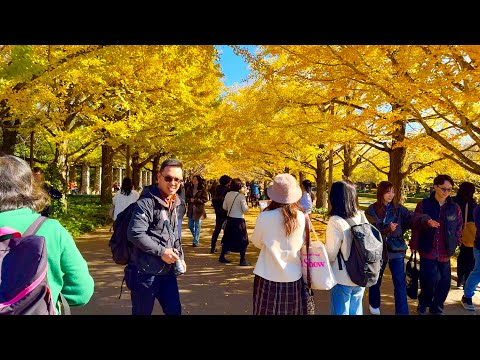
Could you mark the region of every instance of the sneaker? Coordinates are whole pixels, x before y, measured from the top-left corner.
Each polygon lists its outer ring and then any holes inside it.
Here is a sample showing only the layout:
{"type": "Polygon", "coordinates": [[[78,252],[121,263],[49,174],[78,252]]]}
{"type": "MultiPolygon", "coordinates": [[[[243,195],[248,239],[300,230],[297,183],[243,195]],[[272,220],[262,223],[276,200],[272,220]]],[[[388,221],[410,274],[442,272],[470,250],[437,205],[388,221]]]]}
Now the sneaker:
{"type": "Polygon", "coordinates": [[[463,295],[461,301],[463,307],[467,310],[471,311],[475,311],[476,310],[475,306],[472,302],[472,298],[468,298],[463,295]]]}
{"type": "Polygon", "coordinates": [[[197,243],[193,243],[192,246],[194,247],[198,247],[198,244],[197,243]]]}
{"type": "Polygon", "coordinates": [[[242,261],[238,264],[241,266],[251,266],[251,263],[250,263],[245,260],[243,261],[242,261]]]}
{"type": "Polygon", "coordinates": [[[370,305],[369,306],[369,310],[371,315],[378,315],[382,314],[380,312],[380,308],[375,308],[370,305]]]}
{"type": "Polygon", "coordinates": [[[417,311],[418,315],[426,315],[426,307],[422,305],[418,304],[417,307],[417,311]]]}

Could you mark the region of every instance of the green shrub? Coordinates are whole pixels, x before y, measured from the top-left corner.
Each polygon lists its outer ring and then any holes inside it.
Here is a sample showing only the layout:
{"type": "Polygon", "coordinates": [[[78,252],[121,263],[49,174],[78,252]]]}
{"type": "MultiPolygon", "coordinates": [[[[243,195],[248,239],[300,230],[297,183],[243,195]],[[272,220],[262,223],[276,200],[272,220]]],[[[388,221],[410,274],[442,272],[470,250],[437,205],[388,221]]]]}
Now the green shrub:
{"type": "Polygon", "coordinates": [[[108,216],[108,210],[111,206],[110,204],[102,205],[100,202],[100,195],[68,195],[68,208],[67,212],[62,211],[58,205],[54,205],[55,208],[50,217],[57,219],[70,233],[74,237],[90,232],[97,228],[111,223],[112,221],[108,216]]]}

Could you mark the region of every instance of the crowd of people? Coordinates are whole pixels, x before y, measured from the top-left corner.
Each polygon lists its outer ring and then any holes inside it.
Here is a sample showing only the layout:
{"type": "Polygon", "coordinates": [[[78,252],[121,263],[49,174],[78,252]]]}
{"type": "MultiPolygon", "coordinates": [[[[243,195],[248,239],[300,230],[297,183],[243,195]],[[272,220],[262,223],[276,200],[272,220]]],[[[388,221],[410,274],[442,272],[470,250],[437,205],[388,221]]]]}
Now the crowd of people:
{"type": "MultiPolygon", "coordinates": [[[[144,187],[140,194],[134,189],[131,178],[124,178],[112,201],[113,219],[132,203],[136,203],[128,227],[127,238],[131,245],[131,254],[124,271],[126,285],[130,290],[133,315],[150,315],[157,299],[165,315],[180,315],[182,311],[177,279],[187,268],[183,248],[182,223],[185,216],[191,235],[191,247],[199,246],[202,221],[206,216],[205,206],[210,199],[215,213],[215,225],[210,242],[210,251],[223,264],[231,262],[230,253],[239,253],[239,266],[251,266],[245,256],[250,242],[260,250],[253,270],[252,305],[254,315],[307,315],[306,301],[302,290],[304,283],[300,253],[306,237],[307,222],[311,222],[314,197],[311,180],[304,180],[300,185],[295,177],[289,174],[278,174],[263,191],[255,180],[246,185],[241,179],[223,175],[211,188],[199,173],[184,183],[183,163],[176,159],[167,159],[161,165],[154,184],[144,187]],[[268,205],[259,212],[250,240],[245,217],[251,206],[257,206],[262,197],[268,199],[268,205]],[[222,232],[220,251],[216,246],[222,232]]],[[[480,279],[480,240],[476,233],[473,245],[462,240],[463,230],[468,222],[480,227],[480,209],[475,200],[475,184],[468,182],[461,183],[455,196],[451,196],[455,183],[449,175],[441,174],[433,179],[433,190],[427,198],[420,200],[413,211],[394,201],[397,190],[391,182],[383,181],[377,185],[376,201],[363,212],[359,207],[355,184],[347,180],[333,182],[329,195],[331,206],[326,230],[325,249],[337,283],[330,291],[330,313],[334,315],[363,315],[363,293],[368,289],[369,312],[373,315],[381,315],[381,287],[384,272],[388,263],[394,288],[395,315],[409,315],[406,287],[405,259],[408,248],[420,256],[420,292],[418,296],[417,314],[441,315],[450,289],[451,270],[450,259],[459,246],[457,286],[463,287],[464,293],[461,303],[466,310],[475,311],[472,299],[480,279]],[[352,247],[351,223],[370,223],[379,230],[383,242],[382,263],[377,283],[367,288],[354,282],[343,265],[349,258],[352,247]],[[407,244],[404,234],[411,229],[411,239],[407,244]]],[[[22,233],[48,206],[52,198],[58,197],[45,182],[40,167],[31,169],[25,161],[14,156],[4,155],[0,157],[0,226],[13,226],[22,233]]],[[[45,236],[48,249],[48,277],[53,299],[57,300],[61,292],[72,307],[87,304],[93,294],[94,284],[86,263],[70,234],[57,220],[49,219],[41,227],[37,234],[45,236]]]]}

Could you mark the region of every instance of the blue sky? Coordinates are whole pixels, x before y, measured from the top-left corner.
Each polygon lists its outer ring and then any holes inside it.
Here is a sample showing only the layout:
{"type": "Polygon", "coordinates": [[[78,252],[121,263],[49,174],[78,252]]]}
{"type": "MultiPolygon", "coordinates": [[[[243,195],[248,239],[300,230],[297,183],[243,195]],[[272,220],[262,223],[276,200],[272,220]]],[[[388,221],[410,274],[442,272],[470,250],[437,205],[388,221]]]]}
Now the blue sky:
{"type": "MultiPolygon", "coordinates": [[[[237,82],[239,86],[244,80],[245,82],[249,72],[248,66],[243,60],[240,56],[235,55],[233,51],[229,46],[225,45],[218,45],[217,48],[221,51],[220,58],[220,64],[222,68],[222,72],[224,73],[224,82],[226,86],[230,86],[237,82]]],[[[252,45],[247,46],[250,52],[253,52],[256,46],[252,45]]]]}

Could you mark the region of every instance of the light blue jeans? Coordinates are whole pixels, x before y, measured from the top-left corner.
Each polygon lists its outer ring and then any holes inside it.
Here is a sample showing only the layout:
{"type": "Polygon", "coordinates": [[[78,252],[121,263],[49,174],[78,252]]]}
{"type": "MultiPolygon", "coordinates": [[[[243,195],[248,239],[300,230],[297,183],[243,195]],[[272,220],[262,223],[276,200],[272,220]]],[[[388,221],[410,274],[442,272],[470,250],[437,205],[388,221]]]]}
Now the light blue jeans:
{"type": "Polygon", "coordinates": [[[355,286],[349,286],[340,284],[336,284],[330,291],[330,301],[331,315],[363,315],[363,306],[362,302],[364,293],[365,291],[365,287],[355,286]]]}
{"type": "Polygon", "coordinates": [[[471,273],[470,273],[464,286],[464,296],[468,298],[472,298],[474,296],[475,290],[477,286],[480,282],[480,250],[479,250],[475,247],[474,246],[473,251],[475,262],[474,268],[471,273]]]}
{"type": "Polygon", "coordinates": [[[194,220],[193,218],[189,217],[188,220],[188,226],[192,234],[193,238],[193,244],[198,244],[199,242],[200,233],[201,225],[201,220],[194,220]]]}

